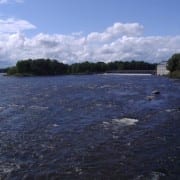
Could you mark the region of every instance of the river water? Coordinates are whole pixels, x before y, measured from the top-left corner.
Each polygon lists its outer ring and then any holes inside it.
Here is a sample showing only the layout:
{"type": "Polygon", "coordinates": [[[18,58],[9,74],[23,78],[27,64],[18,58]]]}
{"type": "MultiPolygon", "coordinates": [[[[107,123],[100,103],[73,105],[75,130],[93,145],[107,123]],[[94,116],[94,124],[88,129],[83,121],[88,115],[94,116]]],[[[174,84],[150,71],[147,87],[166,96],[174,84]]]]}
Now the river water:
{"type": "Polygon", "coordinates": [[[98,180],[115,179],[131,179],[135,180],[148,179],[180,179],[180,81],[162,77],[150,76],[124,76],[113,74],[111,75],[94,75],[72,76],[42,77],[27,77],[21,78],[0,76],[0,179],[11,179],[15,180],[24,179],[94,179],[98,180]],[[161,94],[151,95],[153,90],[159,90],[161,94]]]}

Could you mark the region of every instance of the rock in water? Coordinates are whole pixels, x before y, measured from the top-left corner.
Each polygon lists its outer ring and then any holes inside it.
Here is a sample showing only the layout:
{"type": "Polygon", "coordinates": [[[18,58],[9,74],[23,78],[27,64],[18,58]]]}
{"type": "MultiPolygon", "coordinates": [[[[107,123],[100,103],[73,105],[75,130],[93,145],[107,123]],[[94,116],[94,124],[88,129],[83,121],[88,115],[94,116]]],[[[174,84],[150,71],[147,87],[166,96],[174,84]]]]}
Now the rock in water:
{"type": "Polygon", "coordinates": [[[156,90],[155,90],[151,92],[153,93],[152,94],[156,95],[160,94],[160,91],[156,90]]]}

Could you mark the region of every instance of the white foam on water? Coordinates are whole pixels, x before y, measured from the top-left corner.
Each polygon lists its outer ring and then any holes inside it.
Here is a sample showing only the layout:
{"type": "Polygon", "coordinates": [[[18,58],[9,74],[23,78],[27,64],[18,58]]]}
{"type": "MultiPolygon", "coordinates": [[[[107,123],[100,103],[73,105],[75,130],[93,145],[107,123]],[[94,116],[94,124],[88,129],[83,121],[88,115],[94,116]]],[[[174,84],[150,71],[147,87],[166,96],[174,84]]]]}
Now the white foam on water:
{"type": "Polygon", "coordinates": [[[158,180],[162,177],[166,175],[165,174],[160,172],[152,172],[151,176],[151,180],[158,180]]]}
{"type": "Polygon", "coordinates": [[[78,167],[75,167],[75,172],[79,174],[80,176],[83,172],[82,169],[78,167]]]}
{"type": "Polygon", "coordinates": [[[59,125],[57,124],[53,124],[53,127],[59,127],[59,125]]]}
{"type": "Polygon", "coordinates": [[[113,86],[109,85],[103,85],[98,88],[104,89],[102,88],[111,88],[113,86]]]}
{"type": "Polygon", "coordinates": [[[106,121],[104,121],[103,120],[102,125],[104,129],[109,129],[111,127],[111,123],[106,121]]]}
{"type": "Polygon", "coordinates": [[[24,108],[26,106],[22,105],[15,104],[12,104],[8,105],[9,107],[16,108],[24,108]]]}
{"type": "Polygon", "coordinates": [[[34,97],[31,99],[35,100],[38,100],[38,97],[34,97]]]}
{"type": "Polygon", "coordinates": [[[104,120],[103,125],[106,126],[110,125],[110,123],[105,121],[104,120]]]}
{"type": "MultiPolygon", "coordinates": [[[[0,172],[5,173],[5,174],[10,173],[14,170],[18,168],[17,165],[6,163],[2,163],[2,165],[0,165],[0,172]]],[[[1,176],[0,178],[1,180],[1,176]]]]}
{"type": "Polygon", "coordinates": [[[131,118],[123,118],[121,119],[112,119],[112,124],[114,124],[124,126],[128,126],[135,125],[139,120],[131,118]]]}
{"type": "Polygon", "coordinates": [[[164,111],[171,113],[169,112],[173,112],[177,110],[175,109],[167,109],[164,111]]]}
{"type": "Polygon", "coordinates": [[[1,110],[5,109],[5,107],[0,107],[0,111],[1,110]]]}
{"type": "Polygon", "coordinates": [[[149,174],[147,175],[139,175],[133,180],[142,180],[146,179],[151,180],[158,180],[163,179],[161,178],[167,176],[165,174],[161,172],[156,172],[154,171],[149,174]]]}
{"type": "Polygon", "coordinates": [[[93,86],[91,85],[87,87],[89,88],[87,89],[93,89],[97,88],[97,86],[93,86]]]}
{"type": "Polygon", "coordinates": [[[74,110],[72,108],[68,108],[67,111],[72,112],[74,110]]]}
{"type": "Polygon", "coordinates": [[[45,106],[38,106],[34,105],[29,107],[32,109],[39,110],[45,110],[49,108],[45,106]]]}
{"type": "Polygon", "coordinates": [[[119,136],[113,135],[112,138],[115,139],[119,139],[119,136]]]}
{"type": "Polygon", "coordinates": [[[109,108],[112,108],[114,106],[111,104],[105,105],[109,108]]]}
{"type": "Polygon", "coordinates": [[[9,107],[18,107],[20,105],[14,104],[10,104],[9,107]]]}
{"type": "Polygon", "coordinates": [[[115,118],[117,119],[111,119],[113,120],[106,122],[108,121],[103,121],[102,124],[105,129],[111,129],[114,131],[112,132],[116,132],[119,131],[122,127],[126,126],[130,126],[137,125],[135,124],[139,121],[138,119],[128,118],[123,118],[119,119],[115,118]]]}
{"type": "Polygon", "coordinates": [[[96,107],[97,106],[99,107],[103,105],[99,103],[96,103],[96,107]]]}

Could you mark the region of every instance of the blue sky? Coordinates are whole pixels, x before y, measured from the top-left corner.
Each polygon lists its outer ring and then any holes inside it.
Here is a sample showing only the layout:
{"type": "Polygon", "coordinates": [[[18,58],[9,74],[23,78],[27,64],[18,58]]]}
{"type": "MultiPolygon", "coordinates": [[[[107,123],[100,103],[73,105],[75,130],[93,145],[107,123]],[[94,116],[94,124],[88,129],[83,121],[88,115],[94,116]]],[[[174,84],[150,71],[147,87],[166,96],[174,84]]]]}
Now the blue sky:
{"type": "Polygon", "coordinates": [[[180,5],[180,0],[0,0],[0,67],[15,64],[17,60],[29,58],[40,58],[40,57],[57,59],[65,63],[81,62],[87,60],[95,62],[100,61],[107,62],[117,60],[144,60],[150,62],[157,62],[168,59],[174,53],[180,52],[180,20],[179,22],[180,13],[179,9],[180,5]]]}

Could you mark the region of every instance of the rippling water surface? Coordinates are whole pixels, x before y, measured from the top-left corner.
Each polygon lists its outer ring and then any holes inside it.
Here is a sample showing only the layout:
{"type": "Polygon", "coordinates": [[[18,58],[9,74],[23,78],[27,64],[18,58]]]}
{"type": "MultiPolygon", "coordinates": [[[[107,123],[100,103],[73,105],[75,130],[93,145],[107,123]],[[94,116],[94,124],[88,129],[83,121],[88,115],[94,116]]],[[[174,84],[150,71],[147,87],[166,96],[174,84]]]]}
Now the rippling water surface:
{"type": "Polygon", "coordinates": [[[160,77],[150,76],[130,76],[108,75],[60,76],[56,77],[30,77],[26,78],[6,77],[0,75],[0,179],[11,179],[15,180],[24,179],[133,179],[137,180],[146,179],[176,179],[180,178],[180,88],[180,81],[160,77]],[[161,91],[159,95],[151,95],[153,90],[161,91]]]}

